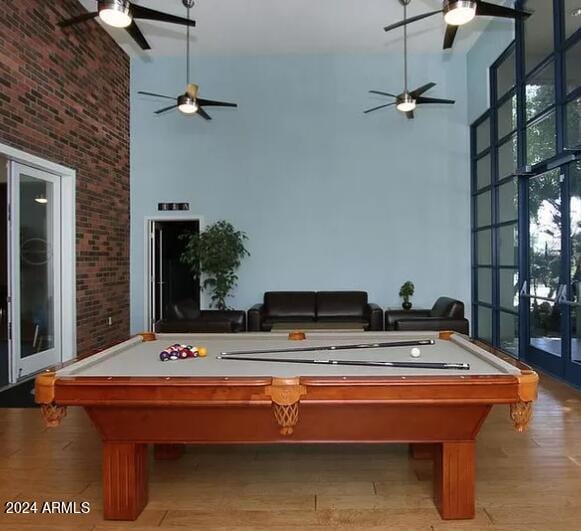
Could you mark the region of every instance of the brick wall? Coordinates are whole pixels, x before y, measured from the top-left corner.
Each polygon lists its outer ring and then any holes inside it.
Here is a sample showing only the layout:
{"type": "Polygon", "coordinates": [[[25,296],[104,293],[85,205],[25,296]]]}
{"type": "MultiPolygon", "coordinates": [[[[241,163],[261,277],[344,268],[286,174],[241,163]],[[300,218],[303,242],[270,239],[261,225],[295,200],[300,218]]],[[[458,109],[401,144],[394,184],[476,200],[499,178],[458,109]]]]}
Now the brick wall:
{"type": "Polygon", "coordinates": [[[75,169],[77,173],[76,235],[77,251],[77,333],[79,354],[86,354],[128,337],[129,329],[129,59],[106,32],[93,20],[65,30],[56,26],[57,21],[83,13],[83,7],[75,0],[0,0],[0,141],[30,153],[75,169]],[[112,327],[106,321],[110,315],[113,321],[112,327]]]}

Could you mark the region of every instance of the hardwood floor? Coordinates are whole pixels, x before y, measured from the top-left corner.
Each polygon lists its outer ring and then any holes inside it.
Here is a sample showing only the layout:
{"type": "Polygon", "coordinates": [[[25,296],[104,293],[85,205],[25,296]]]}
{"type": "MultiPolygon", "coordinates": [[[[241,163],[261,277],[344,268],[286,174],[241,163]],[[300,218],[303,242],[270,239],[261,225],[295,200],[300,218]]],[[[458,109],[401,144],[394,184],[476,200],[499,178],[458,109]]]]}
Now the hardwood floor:
{"type": "Polygon", "coordinates": [[[150,502],[136,523],[103,521],[101,509],[101,448],[97,435],[83,411],[72,407],[59,429],[45,429],[36,409],[0,409],[0,500],[38,501],[90,501],[91,513],[78,515],[0,514],[0,528],[4,531],[35,529],[62,531],[132,529],[187,528],[201,530],[285,530],[324,531],[336,529],[442,531],[457,529],[519,531],[581,530],[581,393],[547,377],[542,377],[541,393],[530,430],[524,435],[513,430],[506,407],[495,407],[478,438],[477,461],[477,513],[473,521],[442,522],[432,503],[430,461],[409,461],[407,445],[272,446],[190,447],[180,460],[151,462],[150,502]]]}

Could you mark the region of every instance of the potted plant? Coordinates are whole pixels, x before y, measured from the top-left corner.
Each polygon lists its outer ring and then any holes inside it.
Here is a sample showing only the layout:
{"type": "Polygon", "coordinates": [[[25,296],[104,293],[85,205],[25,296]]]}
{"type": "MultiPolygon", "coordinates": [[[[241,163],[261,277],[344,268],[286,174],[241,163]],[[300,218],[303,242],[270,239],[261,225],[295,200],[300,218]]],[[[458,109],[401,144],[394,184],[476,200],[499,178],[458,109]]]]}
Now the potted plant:
{"type": "Polygon", "coordinates": [[[401,287],[399,292],[399,296],[403,298],[402,308],[405,310],[409,310],[412,308],[412,304],[409,299],[414,294],[415,288],[414,284],[410,281],[406,281],[401,287]]]}
{"type": "Polygon", "coordinates": [[[238,278],[236,272],[240,265],[243,258],[250,255],[244,244],[248,238],[244,232],[235,230],[232,224],[224,220],[220,220],[210,225],[200,233],[188,232],[179,236],[186,243],[180,257],[180,261],[188,266],[194,276],[203,280],[201,284],[203,289],[211,290],[211,306],[219,310],[228,310],[226,299],[237,284],[238,278]]]}

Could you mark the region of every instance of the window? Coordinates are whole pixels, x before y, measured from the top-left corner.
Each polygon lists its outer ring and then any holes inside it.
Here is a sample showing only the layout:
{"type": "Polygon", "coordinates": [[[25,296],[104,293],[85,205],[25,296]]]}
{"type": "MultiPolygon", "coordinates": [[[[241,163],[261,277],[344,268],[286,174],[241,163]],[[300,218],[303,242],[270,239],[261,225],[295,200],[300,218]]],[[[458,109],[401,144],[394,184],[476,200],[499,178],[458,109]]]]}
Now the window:
{"type": "Polygon", "coordinates": [[[490,120],[487,118],[482,121],[482,123],[476,127],[476,143],[477,153],[479,154],[490,147],[490,120]]]}
{"type": "Polygon", "coordinates": [[[478,281],[477,292],[477,301],[485,303],[492,304],[492,268],[479,268],[477,274],[478,281]]]}
{"type": "Polygon", "coordinates": [[[476,233],[476,260],[478,265],[491,265],[492,261],[492,255],[491,251],[492,245],[492,232],[489,228],[485,230],[482,230],[476,233]]]}
{"type": "Polygon", "coordinates": [[[516,83],[515,52],[513,48],[509,53],[504,61],[498,66],[496,74],[496,93],[498,98],[500,98],[506,94],[509,90],[513,89],[516,83]]]}
{"type": "Polygon", "coordinates": [[[479,306],[477,311],[478,327],[478,337],[483,340],[492,343],[492,310],[489,308],[483,306],[479,306]]]}
{"type": "Polygon", "coordinates": [[[515,47],[511,45],[491,69],[492,108],[472,127],[474,152],[473,159],[474,260],[473,267],[474,296],[473,309],[475,336],[493,344],[495,336],[501,337],[501,343],[511,352],[516,352],[518,344],[518,309],[519,299],[516,295],[518,287],[518,244],[517,231],[518,209],[518,181],[516,176],[518,165],[517,106],[515,47]]]}
{"type": "Polygon", "coordinates": [[[491,159],[490,155],[486,155],[477,160],[476,167],[476,185],[478,190],[486,187],[490,185],[491,181],[491,159]]]}
{"type": "Polygon", "coordinates": [[[477,227],[482,227],[491,225],[491,192],[487,191],[479,194],[476,199],[476,221],[477,227]]]}
{"type": "Polygon", "coordinates": [[[581,13],[579,13],[581,6],[578,0],[565,0],[564,3],[565,27],[565,39],[570,37],[581,28],[581,13]]]}
{"type": "Polygon", "coordinates": [[[553,300],[560,286],[565,286],[569,298],[581,304],[581,221],[581,170],[581,0],[520,0],[516,5],[534,14],[516,25],[516,40],[490,67],[490,109],[472,125],[473,286],[472,331],[475,336],[516,356],[541,348],[554,355],[561,355],[561,344],[569,344],[571,360],[578,364],[581,377],[581,306],[573,307],[570,314],[565,314],[553,300]],[[531,299],[520,297],[523,279],[527,279],[527,294],[531,299]],[[519,354],[519,342],[526,339],[526,344],[519,354]],[[564,328],[570,329],[566,338],[564,328]]]}
{"type": "Polygon", "coordinates": [[[503,138],[514,131],[517,125],[517,118],[516,95],[513,95],[499,106],[497,111],[498,133],[498,138],[503,138]]]}
{"type": "Polygon", "coordinates": [[[581,146],[581,97],[580,97],[570,101],[566,105],[566,147],[572,148],[581,146]]]}
{"type": "Polygon", "coordinates": [[[565,51],[565,57],[566,92],[569,94],[577,89],[581,86],[581,40],[579,40],[565,51]]]}
{"type": "Polygon", "coordinates": [[[553,4],[552,0],[527,0],[524,6],[525,9],[533,13],[524,23],[524,54],[525,72],[529,73],[553,52],[554,35],[553,32],[553,4]]]}
{"type": "Polygon", "coordinates": [[[501,223],[512,221],[516,222],[518,218],[518,198],[517,181],[515,177],[498,187],[498,221],[501,223]]]}
{"type": "Polygon", "coordinates": [[[517,136],[514,135],[498,147],[497,152],[498,163],[499,169],[498,167],[499,178],[503,178],[515,173],[517,168],[517,136]]]}
{"type": "Polygon", "coordinates": [[[543,161],[555,155],[556,149],[556,132],[555,113],[552,111],[527,127],[526,134],[527,156],[527,165],[533,165],[543,161]]]}
{"type": "Polygon", "coordinates": [[[544,67],[528,78],[525,89],[526,99],[526,113],[527,119],[532,119],[555,104],[555,72],[554,63],[551,61],[544,67]]]}

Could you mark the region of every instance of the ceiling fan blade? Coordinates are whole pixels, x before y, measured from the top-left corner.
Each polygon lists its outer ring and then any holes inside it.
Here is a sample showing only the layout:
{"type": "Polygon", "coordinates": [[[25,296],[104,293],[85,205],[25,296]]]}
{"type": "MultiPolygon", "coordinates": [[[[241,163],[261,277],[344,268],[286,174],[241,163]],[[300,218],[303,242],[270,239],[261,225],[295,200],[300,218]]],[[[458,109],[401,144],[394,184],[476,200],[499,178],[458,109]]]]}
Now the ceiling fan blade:
{"type": "Polygon", "coordinates": [[[485,2],[481,1],[477,3],[476,12],[476,16],[486,16],[517,19],[522,18],[528,18],[532,13],[485,2]]]}
{"type": "Polygon", "coordinates": [[[177,98],[173,97],[172,97],[164,95],[153,93],[142,91],[138,91],[138,94],[146,95],[156,97],[174,100],[177,98]]]}
{"type": "Polygon", "coordinates": [[[414,112],[412,111],[407,111],[409,112],[405,112],[406,117],[409,119],[414,119],[414,112]]]}
{"type": "Polygon", "coordinates": [[[178,107],[178,105],[176,104],[165,108],[160,109],[157,111],[155,111],[155,114],[161,114],[178,107]]]}
{"type": "Polygon", "coordinates": [[[362,112],[365,114],[372,112],[377,110],[395,105],[395,101],[394,103],[390,103],[378,106],[364,111],[362,112]]]}
{"type": "Polygon", "coordinates": [[[379,91],[374,90],[370,90],[369,93],[381,95],[397,98],[399,96],[390,93],[379,91]]]}
{"type": "Polygon", "coordinates": [[[198,107],[198,109],[197,113],[205,119],[207,120],[211,120],[212,118],[206,112],[202,107],[198,107]]]}
{"type": "Polygon", "coordinates": [[[197,25],[194,20],[189,20],[185,18],[150,9],[139,5],[132,4],[131,8],[134,18],[157,21],[193,26],[197,25]]]}
{"type": "Polygon", "coordinates": [[[239,106],[235,103],[231,103],[218,101],[202,99],[197,97],[197,101],[199,105],[206,106],[227,107],[237,107],[239,106]]]}
{"type": "Polygon", "coordinates": [[[416,98],[422,94],[426,92],[435,86],[436,86],[436,83],[430,82],[410,92],[410,95],[414,98],[416,98]]]}
{"type": "Polygon", "coordinates": [[[443,49],[448,49],[452,48],[458,29],[458,26],[448,25],[446,27],[446,31],[444,39],[443,49]]]}
{"type": "Polygon", "coordinates": [[[58,22],[59,27],[66,27],[82,22],[93,19],[98,16],[98,11],[93,13],[88,13],[69,19],[58,22]]]}
{"type": "Polygon", "coordinates": [[[135,22],[134,19],[129,26],[125,28],[130,35],[137,43],[143,50],[148,50],[152,48],[148,43],[143,34],[135,22]]]}
{"type": "Polygon", "coordinates": [[[400,27],[432,16],[443,12],[443,10],[438,10],[436,11],[428,12],[417,16],[408,18],[400,21],[391,25],[384,27],[384,31],[387,32],[400,27]]]}
{"type": "Polygon", "coordinates": [[[444,99],[436,98],[423,97],[419,97],[415,100],[417,104],[454,104],[455,100],[444,99]]]}

